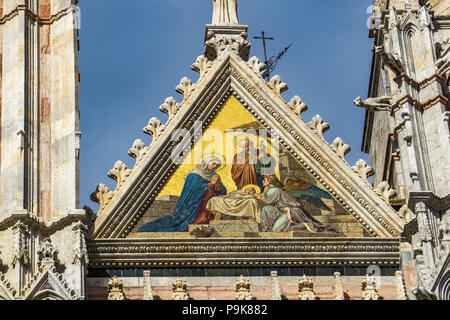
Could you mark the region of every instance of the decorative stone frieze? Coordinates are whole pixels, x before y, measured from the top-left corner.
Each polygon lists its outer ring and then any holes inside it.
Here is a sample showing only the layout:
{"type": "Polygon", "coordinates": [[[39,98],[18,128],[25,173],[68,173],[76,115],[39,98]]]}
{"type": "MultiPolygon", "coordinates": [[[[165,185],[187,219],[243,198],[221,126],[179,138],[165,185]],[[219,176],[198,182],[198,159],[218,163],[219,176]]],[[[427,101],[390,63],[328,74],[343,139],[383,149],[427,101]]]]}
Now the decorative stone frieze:
{"type": "Polygon", "coordinates": [[[4,274],[0,272],[0,294],[2,294],[4,298],[9,300],[13,300],[17,293],[17,291],[11,283],[6,279],[5,274],[4,274]]]}
{"type": "Polygon", "coordinates": [[[79,300],[80,298],[75,291],[64,278],[62,274],[58,273],[54,264],[45,264],[40,272],[33,275],[21,292],[21,299],[26,300],[44,300],[48,299],[55,300],[79,300]]]}
{"type": "Polygon", "coordinates": [[[441,76],[445,76],[446,72],[450,69],[450,38],[447,38],[446,40],[442,42],[441,46],[441,50],[439,59],[435,62],[435,65],[437,73],[441,76]]]}
{"type": "Polygon", "coordinates": [[[158,267],[227,267],[238,265],[248,267],[293,266],[349,266],[358,265],[367,267],[371,265],[390,266],[397,266],[400,260],[399,245],[399,239],[367,238],[334,238],[316,238],[268,239],[262,238],[256,239],[234,239],[230,241],[222,238],[202,239],[97,239],[88,242],[89,264],[90,268],[133,267],[147,268],[158,267]]]}

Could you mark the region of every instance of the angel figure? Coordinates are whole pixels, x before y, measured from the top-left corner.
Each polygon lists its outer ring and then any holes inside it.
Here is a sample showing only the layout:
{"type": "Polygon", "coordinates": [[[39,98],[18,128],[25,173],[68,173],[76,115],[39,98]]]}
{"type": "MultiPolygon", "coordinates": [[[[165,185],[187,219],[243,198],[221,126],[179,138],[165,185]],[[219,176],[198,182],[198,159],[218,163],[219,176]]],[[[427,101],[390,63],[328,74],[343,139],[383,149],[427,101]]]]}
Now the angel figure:
{"type": "Polygon", "coordinates": [[[285,183],[286,191],[292,196],[298,200],[308,201],[307,202],[322,210],[333,211],[321,199],[333,199],[331,195],[327,192],[309,183],[305,182],[299,178],[295,177],[289,177],[285,179],[285,183]]]}

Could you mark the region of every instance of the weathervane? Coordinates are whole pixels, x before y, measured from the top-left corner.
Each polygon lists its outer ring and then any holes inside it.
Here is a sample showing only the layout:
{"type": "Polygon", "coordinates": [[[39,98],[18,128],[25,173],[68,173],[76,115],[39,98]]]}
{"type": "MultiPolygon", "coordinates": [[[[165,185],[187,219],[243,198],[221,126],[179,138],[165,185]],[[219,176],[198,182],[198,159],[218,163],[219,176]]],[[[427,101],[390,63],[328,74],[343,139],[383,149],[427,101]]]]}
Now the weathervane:
{"type": "Polygon", "coordinates": [[[267,54],[267,47],[266,40],[275,40],[275,38],[271,37],[266,37],[264,31],[261,32],[262,37],[255,36],[254,39],[261,39],[263,42],[265,61],[266,69],[263,75],[263,77],[267,79],[268,82],[270,79],[270,75],[275,69],[278,63],[281,59],[287,52],[292,45],[293,44],[291,44],[278,54],[278,56],[274,56],[268,59],[267,54]]]}

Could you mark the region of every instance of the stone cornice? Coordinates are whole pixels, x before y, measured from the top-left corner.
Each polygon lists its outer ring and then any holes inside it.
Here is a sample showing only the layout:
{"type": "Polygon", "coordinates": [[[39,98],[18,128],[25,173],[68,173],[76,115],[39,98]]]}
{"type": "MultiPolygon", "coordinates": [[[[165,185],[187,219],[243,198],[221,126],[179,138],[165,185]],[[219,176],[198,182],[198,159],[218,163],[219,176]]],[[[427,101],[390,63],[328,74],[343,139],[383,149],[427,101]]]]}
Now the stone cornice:
{"type": "Polygon", "coordinates": [[[400,83],[404,82],[415,88],[418,91],[423,89],[435,82],[438,82],[441,86],[445,86],[445,78],[442,76],[436,73],[431,76],[420,81],[418,81],[409,77],[409,76],[404,73],[400,75],[393,79],[395,82],[400,83]]]}
{"type": "Polygon", "coordinates": [[[411,210],[415,212],[415,207],[417,203],[422,202],[426,204],[428,208],[434,211],[445,211],[450,209],[450,194],[446,195],[446,196],[441,198],[435,195],[431,192],[423,191],[425,192],[410,192],[409,197],[408,205],[411,210]]]}
{"type": "Polygon", "coordinates": [[[82,222],[88,225],[89,223],[89,219],[93,219],[84,211],[86,210],[74,210],[62,216],[55,218],[48,222],[46,222],[42,219],[32,214],[26,210],[19,210],[6,214],[0,221],[0,231],[4,231],[12,227],[19,221],[21,221],[32,228],[39,229],[43,235],[50,235],[71,225],[77,222],[82,222]]]}
{"type": "Polygon", "coordinates": [[[448,98],[443,95],[439,94],[434,97],[429,99],[422,103],[422,106],[423,110],[426,110],[430,108],[439,103],[441,103],[448,107],[449,106],[449,102],[448,98]]]}
{"type": "Polygon", "coordinates": [[[11,20],[15,17],[18,16],[20,11],[24,11],[26,15],[42,25],[46,25],[51,24],[73,11],[73,7],[69,7],[61,10],[55,14],[54,14],[48,18],[43,18],[41,17],[33,11],[27,8],[27,5],[18,5],[17,7],[0,19],[0,26],[11,20]]]}
{"type": "MultiPolygon", "coordinates": [[[[410,96],[411,95],[406,94],[398,99],[397,100],[392,106],[391,113],[391,115],[393,115],[395,111],[399,110],[405,103],[408,103],[414,107],[418,110],[422,112],[425,110],[429,109],[435,105],[439,103],[441,103],[447,106],[449,105],[449,101],[448,98],[441,94],[439,94],[423,102],[421,102],[415,98],[410,96]]],[[[399,126],[401,125],[400,123],[399,126]]]]}
{"type": "Polygon", "coordinates": [[[140,267],[138,268],[155,267],[240,267],[289,266],[341,266],[398,265],[400,259],[399,238],[285,238],[275,239],[221,238],[209,238],[188,240],[184,239],[99,239],[88,242],[89,268],[140,267]]]}

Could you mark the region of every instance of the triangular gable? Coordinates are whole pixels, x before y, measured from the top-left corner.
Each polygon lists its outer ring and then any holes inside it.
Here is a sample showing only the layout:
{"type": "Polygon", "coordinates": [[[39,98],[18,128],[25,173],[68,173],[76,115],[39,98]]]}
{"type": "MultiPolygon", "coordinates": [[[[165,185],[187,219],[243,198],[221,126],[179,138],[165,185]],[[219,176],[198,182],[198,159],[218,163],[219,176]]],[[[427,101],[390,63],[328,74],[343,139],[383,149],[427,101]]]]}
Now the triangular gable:
{"type": "Polygon", "coordinates": [[[77,298],[76,294],[73,290],[69,288],[68,284],[64,281],[62,276],[54,270],[54,267],[50,267],[48,268],[44,268],[43,272],[36,276],[34,280],[24,292],[24,300],[73,300],[77,298]]]}
{"type": "Polygon", "coordinates": [[[161,108],[164,112],[169,113],[169,120],[164,126],[156,118],[151,119],[145,131],[153,136],[153,142],[147,147],[138,140],[130,151],[130,155],[136,158],[135,168],[128,170],[120,161],[108,175],[118,181],[117,189],[111,192],[104,185],[100,185],[91,197],[101,203],[101,210],[95,223],[94,237],[99,238],[121,238],[126,237],[153,202],[158,194],[177,167],[170,159],[171,154],[176,145],[171,139],[171,133],[177,129],[185,129],[193,133],[195,120],[202,121],[206,128],[228,98],[233,95],[265,129],[278,131],[281,145],[289,151],[304,167],[350,213],[357,219],[372,236],[383,237],[399,237],[404,224],[395,211],[388,203],[390,191],[388,186],[376,192],[365,179],[370,167],[361,162],[352,168],[346,161],[344,157],[349,148],[338,138],[331,145],[324,139],[322,133],[329,127],[318,115],[309,123],[305,122],[300,115],[306,109],[297,96],[288,104],[280,94],[288,88],[277,75],[267,84],[259,73],[263,66],[256,57],[247,62],[231,51],[225,51],[213,62],[208,61],[204,56],[199,57],[192,68],[200,72],[200,80],[193,85],[188,78],[183,78],[177,90],[185,95],[182,105],[169,98],[161,108]]]}

